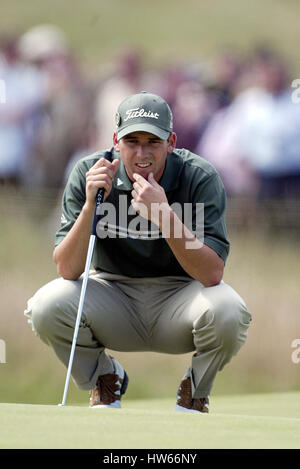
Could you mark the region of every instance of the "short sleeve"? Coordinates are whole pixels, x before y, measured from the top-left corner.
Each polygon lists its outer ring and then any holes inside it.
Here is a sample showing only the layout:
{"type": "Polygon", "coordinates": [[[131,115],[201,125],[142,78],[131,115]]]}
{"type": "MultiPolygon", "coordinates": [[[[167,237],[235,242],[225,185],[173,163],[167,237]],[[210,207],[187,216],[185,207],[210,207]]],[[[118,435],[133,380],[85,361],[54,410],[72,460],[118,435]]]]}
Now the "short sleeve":
{"type": "MultiPolygon", "coordinates": [[[[224,186],[217,172],[208,176],[207,178],[198,185],[194,193],[194,202],[203,204],[203,210],[204,214],[203,219],[203,243],[213,249],[225,262],[229,253],[230,242],[228,241],[225,217],[226,203],[226,195],[224,186]]],[[[194,225],[193,229],[197,232],[198,228],[194,225]]]]}
{"type": "Polygon", "coordinates": [[[60,228],[57,230],[55,238],[55,246],[57,246],[64,238],[71,229],[79,215],[85,202],[85,172],[82,164],[78,163],[71,172],[64,191],[62,199],[61,222],[60,228]]]}

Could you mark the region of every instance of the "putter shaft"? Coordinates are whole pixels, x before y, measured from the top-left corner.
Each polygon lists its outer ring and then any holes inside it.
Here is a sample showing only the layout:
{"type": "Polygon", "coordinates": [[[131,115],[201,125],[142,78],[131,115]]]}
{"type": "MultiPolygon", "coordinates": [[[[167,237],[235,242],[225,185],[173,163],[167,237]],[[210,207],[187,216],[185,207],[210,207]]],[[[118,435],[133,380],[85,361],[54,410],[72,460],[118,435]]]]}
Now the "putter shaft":
{"type": "Polygon", "coordinates": [[[85,268],[83,280],[80,297],[77,316],[75,326],[72,344],[67,373],[64,390],[63,397],[61,404],[61,406],[65,406],[68,391],[73,362],[76,345],[79,328],[82,314],[84,301],[87,285],[89,274],[90,267],[93,254],[96,237],[95,235],[91,235],[90,237],[87,255],[85,268]]]}

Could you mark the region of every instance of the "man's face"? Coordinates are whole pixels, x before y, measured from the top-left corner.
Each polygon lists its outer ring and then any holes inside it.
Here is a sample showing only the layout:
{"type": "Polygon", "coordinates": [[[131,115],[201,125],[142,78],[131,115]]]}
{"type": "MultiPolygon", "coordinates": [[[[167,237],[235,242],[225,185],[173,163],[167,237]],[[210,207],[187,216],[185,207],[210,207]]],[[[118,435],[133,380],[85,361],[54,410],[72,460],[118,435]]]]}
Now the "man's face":
{"type": "Polygon", "coordinates": [[[115,151],[119,151],[128,176],[130,180],[134,181],[133,174],[135,173],[139,174],[147,180],[149,175],[152,172],[156,181],[159,181],[163,173],[166,162],[167,154],[172,152],[174,150],[176,142],[176,134],[172,133],[168,140],[162,140],[158,137],[152,134],[144,132],[134,132],[127,135],[118,141],[115,132],[113,138],[115,151]]]}

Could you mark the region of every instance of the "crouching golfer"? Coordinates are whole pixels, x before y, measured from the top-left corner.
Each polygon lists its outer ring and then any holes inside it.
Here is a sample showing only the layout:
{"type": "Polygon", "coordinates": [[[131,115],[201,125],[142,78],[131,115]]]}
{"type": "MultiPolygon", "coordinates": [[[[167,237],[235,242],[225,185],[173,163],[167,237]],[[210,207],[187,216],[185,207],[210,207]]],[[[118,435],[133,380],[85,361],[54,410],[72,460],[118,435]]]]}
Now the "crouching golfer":
{"type": "Polygon", "coordinates": [[[176,149],[176,136],[172,127],[172,114],[168,104],[160,97],[144,91],[125,99],[119,106],[116,116],[116,130],[113,136],[112,162],[104,159],[102,150],[84,158],[74,166],[63,195],[61,226],[56,235],[54,257],[60,277],[43,286],[29,301],[25,314],[39,338],[51,346],[60,360],[67,366],[69,359],[85,264],[97,192],[100,187],[105,189],[104,203],[100,206],[101,218],[97,227],[97,241],[93,257],[93,268],[90,272],[72,371],[72,376],[79,389],[90,390],[90,406],[101,408],[119,408],[121,396],[126,392],[128,377],[120,363],[105,352],[105,348],[118,351],[148,351],[171,354],[194,352],[190,364],[179,385],[175,409],[179,411],[207,413],[209,409],[209,398],[216,375],[231,359],[245,342],[251,316],[242,298],[222,279],[224,266],[229,250],[224,217],[226,198],[223,185],[216,170],[207,161],[185,149],[176,149]]]}

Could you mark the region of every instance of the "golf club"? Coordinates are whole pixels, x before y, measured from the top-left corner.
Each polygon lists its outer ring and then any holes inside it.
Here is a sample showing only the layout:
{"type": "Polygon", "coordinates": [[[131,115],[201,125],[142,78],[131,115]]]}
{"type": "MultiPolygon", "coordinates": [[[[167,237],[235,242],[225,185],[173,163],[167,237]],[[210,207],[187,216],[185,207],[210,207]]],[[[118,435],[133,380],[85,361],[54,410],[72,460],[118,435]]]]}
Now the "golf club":
{"type": "MultiPolygon", "coordinates": [[[[97,210],[103,200],[105,189],[99,189],[97,193],[94,213],[88,249],[82,285],[78,309],[73,338],[69,361],[63,396],[62,401],[58,406],[65,406],[68,391],[70,378],[72,369],[76,345],[77,339],[83,308],[85,296],[91,263],[96,239],[96,228],[100,217],[97,213],[97,210]]],[[[105,152],[104,157],[105,158],[110,161],[112,160],[112,149],[105,152]]]]}

